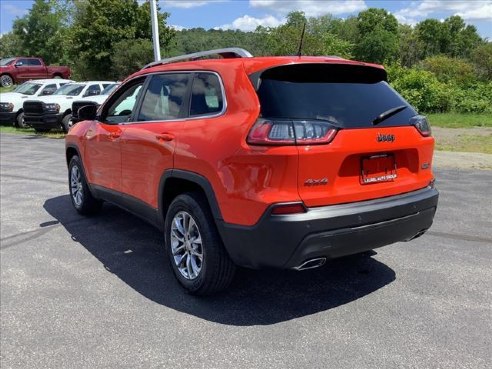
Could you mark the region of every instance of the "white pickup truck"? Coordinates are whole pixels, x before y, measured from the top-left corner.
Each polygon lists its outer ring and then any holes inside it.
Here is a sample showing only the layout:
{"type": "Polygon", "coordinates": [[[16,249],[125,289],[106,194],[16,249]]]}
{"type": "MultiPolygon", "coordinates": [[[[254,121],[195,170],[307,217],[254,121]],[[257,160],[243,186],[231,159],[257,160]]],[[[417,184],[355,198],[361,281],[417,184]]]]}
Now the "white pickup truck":
{"type": "Polygon", "coordinates": [[[22,128],[26,126],[24,122],[23,103],[25,100],[37,97],[52,95],[57,89],[66,84],[73,82],[72,80],[62,79],[56,78],[58,79],[44,79],[27,81],[16,87],[15,91],[4,93],[0,93],[0,122],[12,123],[16,126],[22,128]]]}
{"type": "Polygon", "coordinates": [[[72,104],[72,115],[71,120],[69,124],[70,127],[75,124],[79,122],[80,120],[78,116],[78,110],[83,107],[88,105],[92,105],[99,106],[107,100],[112,93],[122,83],[119,82],[109,85],[102,91],[100,95],[94,96],[90,96],[84,97],[79,100],[75,100],[72,104]]]}
{"type": "Polygon", "coordinates": [[[45,132],[51,129],[60,128],[64,131],[68,132],[72,111],[72,102],[83,97],[99,95],[107,86],[116,83],[109,81],[90,81],[88,82],[80,82],[68,84],[57,90],[53,95],[42,97],[35,99],[29,99],[24,102],[23,106],[25,123],[33,127],[38,132],[45,132]]]}

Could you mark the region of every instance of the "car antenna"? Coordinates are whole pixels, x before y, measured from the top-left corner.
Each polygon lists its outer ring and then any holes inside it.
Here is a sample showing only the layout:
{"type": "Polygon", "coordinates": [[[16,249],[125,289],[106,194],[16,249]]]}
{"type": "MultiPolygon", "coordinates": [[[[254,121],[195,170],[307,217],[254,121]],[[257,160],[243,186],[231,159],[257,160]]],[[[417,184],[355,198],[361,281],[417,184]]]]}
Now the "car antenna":
{"type": "Polygon", "coordinates": [[[301,57],[302,55],[302,49],[304,37],[306,25],[306,22],[304,22],[299,46],[297,54],[298,57],[301,57]]]}

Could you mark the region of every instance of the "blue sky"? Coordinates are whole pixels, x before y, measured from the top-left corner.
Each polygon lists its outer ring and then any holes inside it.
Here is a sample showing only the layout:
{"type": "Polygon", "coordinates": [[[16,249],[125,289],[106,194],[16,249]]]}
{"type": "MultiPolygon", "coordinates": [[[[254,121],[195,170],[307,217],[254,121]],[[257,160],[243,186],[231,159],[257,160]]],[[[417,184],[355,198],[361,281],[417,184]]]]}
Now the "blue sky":
{"type": "MultiPolygon", "coordinates": [[[[212,28],[254,30],[258,25],[269,26],[276,26],[283,23],[288,12],[295,10],[302,10],[309,16],[318,16],[330,13],[339,17],[345,17],[356,14],[360,11],[370,7],[384,8],[394,14],[400,22],[412,25],[423,19],[430,18],[443,19],[455,14],[462,16],[468,24],[472,24],[476,26],[480,35],[492,40],[492,0],[426,0],[410,1],[388,0],[383,1],[363,0],[210,0],[159,0],[162,10],[171,13],[168,23],[178,29],[185,28],[202,27],[206,29],[212,28]]],[[[0,0],[0,33],[5,33],[11,31],[13,19],[25,15],[32,5],[33,0],[0,0]]]]}

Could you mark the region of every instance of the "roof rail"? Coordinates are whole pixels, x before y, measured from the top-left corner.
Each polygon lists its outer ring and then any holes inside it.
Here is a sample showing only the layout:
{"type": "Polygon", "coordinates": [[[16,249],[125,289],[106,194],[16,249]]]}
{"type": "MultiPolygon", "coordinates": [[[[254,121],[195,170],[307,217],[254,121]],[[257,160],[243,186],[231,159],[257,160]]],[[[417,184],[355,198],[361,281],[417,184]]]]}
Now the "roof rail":
{"type": "Polygon", "coordinates": [[[219,55],[225,58],[245,58],[254,57],[251,53],[244,49],[240,48],[225,48],[221,49],[218,49],[199,52],[177,56],[164,59],[154,62],[148,64],[141,69],[146,69],[154,66],[188,60],[193,60],[210,56],[215,55],[219,55]]]}

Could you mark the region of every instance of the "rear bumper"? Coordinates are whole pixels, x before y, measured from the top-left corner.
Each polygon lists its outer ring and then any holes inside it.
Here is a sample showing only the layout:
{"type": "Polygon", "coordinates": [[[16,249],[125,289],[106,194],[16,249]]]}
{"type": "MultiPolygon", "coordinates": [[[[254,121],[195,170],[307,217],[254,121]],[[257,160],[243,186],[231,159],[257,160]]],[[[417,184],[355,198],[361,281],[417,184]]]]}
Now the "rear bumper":
{"type": "Polygon", "coordinates": [[[437,206],[438,198],[438,191],[430,187],[409,193],[373,200],[308,209],[304,214],[273,216],[269,209],[255,226],[248,227],[218,222],[218,227],[229,254],[236,264],[255,268],[267,267],[293,268],[313,258],[325,258],[330,259],[366,251],[400,241],[408,240],[422,233],[431,226],[437,206]]]}
{"type": "Polygon", "coordinates": [[[62,114],[30,114],[25,111],[24,116],[25,123],[35,128],[50,129],[59,128],[62,122],[63,116],[62,114]]]}

